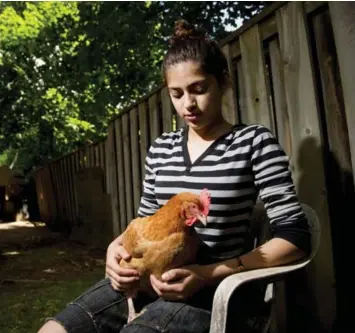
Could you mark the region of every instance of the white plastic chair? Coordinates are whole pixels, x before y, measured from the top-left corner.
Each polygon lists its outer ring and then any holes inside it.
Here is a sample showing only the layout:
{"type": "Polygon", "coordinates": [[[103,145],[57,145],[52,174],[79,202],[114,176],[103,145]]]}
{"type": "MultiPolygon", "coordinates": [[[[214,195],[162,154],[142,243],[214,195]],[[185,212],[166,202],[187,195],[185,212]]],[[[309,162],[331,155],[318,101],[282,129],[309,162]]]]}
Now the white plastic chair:
{"type": "MultiPolygon", "coordinates": [[[[275,267],[258,269],[239,273],[230,276],[226,278],[221,282],[216,290],[214,297],[213,304],[211,322],[210,333],[225,333],[226,331],[227,318],[229,302],[234,292],[240,287],[252,282],[260,281],[261,282],[269,283],[267,290],[268,293],[274,282],[282,280],[285,276],[290,273],[305,267],[311,262],[317,252],[319,246],[321,230],[320,224],[316,213],[312,208],[305,204],[301,204],[307,217],[312,237],[312,250],[309,257],[299,262],[275,267]]],[[[259,225],[257,227],[259,236],[264,239],[266,234],[262,235],[265,231],[264,226],[268,223],[265,211],[258,208],[253,220],[257,220],[259,225]]],[[[238,333],[238,327],[237,323],[233,333],[238,333]]],[[[268,321],[264,326],[269,326],[271,321],[268,321]]],[[[268,327],[264,327],[263,332],[267,331],[268,327]]]]}

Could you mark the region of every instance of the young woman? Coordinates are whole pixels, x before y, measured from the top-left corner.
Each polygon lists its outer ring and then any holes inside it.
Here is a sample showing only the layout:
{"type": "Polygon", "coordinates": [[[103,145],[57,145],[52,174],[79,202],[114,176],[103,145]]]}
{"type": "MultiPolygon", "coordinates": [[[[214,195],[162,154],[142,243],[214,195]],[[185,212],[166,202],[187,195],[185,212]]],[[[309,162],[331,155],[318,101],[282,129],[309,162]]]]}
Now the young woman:
{"type": "Polygon", "coordinates": [[[301,258],[310,252],[310,236],[307,222],[297,197],[289,169],[288,158],[270,131],[261,125],[232,125],[223,118],[221,107],[223,95],[228,85],[228,73],[227,62],[217,43],[202,32],[184,21],[178,21],[162,66],[164,77],[176,112],[186,121],[186,127],[170,133],[165,133],[155,140],[149,151],[146,161],[146,173],[143,193],[138,215],[143,216],[151,215],[173,195],[182,191],[199,191],[206,186],[211,194],[211,206],[207,228],[195,228],[203,244],[197,264],[166,272],[160,280],[151,275],[151,282],[158,298],[153,300],[139,293],[134,305],[147,306],[143,314],[127,325],[127,303],[123,293],[135,286],[139,278],[135,270],[120,268],[119,260],[130,256],[121,245],[119,237],[110,244],[107,251],[106,272],[108,278],[101,281],[70,304],[41,328],[39,333],[110,332],[156,332],[191,333],[208,332],[209,328],[213,294],[218,283],[227,276],[240,271],[284,264],[301,258]],[[264,203],[271,223],[272,239],[257,249],[252,251],[248,236],[250,217],[258,196],[264,203]]]}

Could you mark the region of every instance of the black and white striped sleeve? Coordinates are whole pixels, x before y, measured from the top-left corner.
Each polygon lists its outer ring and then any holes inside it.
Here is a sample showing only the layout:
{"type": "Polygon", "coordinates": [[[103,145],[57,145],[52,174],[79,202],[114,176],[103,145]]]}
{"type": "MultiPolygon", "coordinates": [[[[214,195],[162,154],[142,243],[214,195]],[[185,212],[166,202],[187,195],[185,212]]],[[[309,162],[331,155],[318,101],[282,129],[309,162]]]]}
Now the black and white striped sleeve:
{"type": "Polygon", "coordinates": [[[154,157],[153,151],[154,143],[150,148],[147,154],[145,162],[145,176],[143,182],[143,189],[140,204],[138,211],[138,216],[141,217],[153,215],[157,211],[159,207],[155,195],[155,180],[156,172],[153,161],[154,157]]]}
{"type": "Polygon", "coordinates": [[[264,202],[271,225],[271,229],[273,237],[283,238],[289,241],[299,248],[309,253],[311,247],[310,242],[310,234],[308,224],[300,203],[297,196],[289,165],[289,159],[279,144],[277,140],[269,130],[262,126],[258,126],[255,133],[252,146],[252,156],[251,158],[255,184],[259,191],[260,199],[264,202]]]}

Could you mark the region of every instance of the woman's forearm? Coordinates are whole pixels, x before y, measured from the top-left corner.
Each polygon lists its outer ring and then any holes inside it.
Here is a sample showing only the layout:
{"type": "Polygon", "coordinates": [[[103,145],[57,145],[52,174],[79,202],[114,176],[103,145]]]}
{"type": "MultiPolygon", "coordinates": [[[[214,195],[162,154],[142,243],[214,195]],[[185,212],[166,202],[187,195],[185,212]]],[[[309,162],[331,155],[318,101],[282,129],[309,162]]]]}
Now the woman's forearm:
{"type": "MultiPolygon", "coordinates": [[[[289,263],[302,258],[305,254],[294,245],[286,240],[279,238],[274,238],[249,253],[244,254],[239,257],[244,267],[244,270],[249,270],[276,266],[289,263]]],[[[240,262],[237,257],[220,262],[204,266],[201,266],[201,274],[206,283],[211,285],[216,284],[223,280],[226,277],[240,271],[240,262]]]]}

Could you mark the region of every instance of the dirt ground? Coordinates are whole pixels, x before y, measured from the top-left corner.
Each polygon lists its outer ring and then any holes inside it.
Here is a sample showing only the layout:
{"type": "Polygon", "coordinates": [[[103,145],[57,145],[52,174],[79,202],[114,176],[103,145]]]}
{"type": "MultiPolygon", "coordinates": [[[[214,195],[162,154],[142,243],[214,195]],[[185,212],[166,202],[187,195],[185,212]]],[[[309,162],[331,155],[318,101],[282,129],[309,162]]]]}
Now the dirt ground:
{"type": "Polygon", "coordinates": [[[66,304],[104,276],[105,251],[72,242],[60,234],[51,232],[43,223],[23,222],[13,222],[9,223],[0,223],[0,295],[0,308],[8,310],[0,312],[0,333],[21,333],[36,332],[46,317],[51,316],[62,309],[66,304]]]}
{"type": "Polygon", "coordinates": [[[73,278],[77,278],[78,273],[90,272],[97,269],[104,269],[104,263],[105,255],[104,250],[94,249],[87,246],[71,242],[63,236],[58,233],[51,232],[43,223],[23,222],[0,223],[0,263],[1,267],[0,280],[61,280],[67,280],[73,278]]]}

